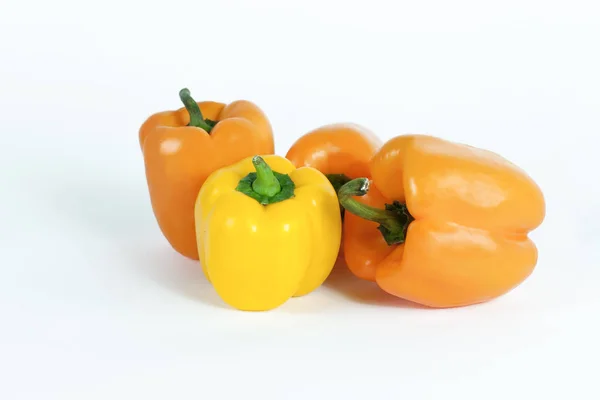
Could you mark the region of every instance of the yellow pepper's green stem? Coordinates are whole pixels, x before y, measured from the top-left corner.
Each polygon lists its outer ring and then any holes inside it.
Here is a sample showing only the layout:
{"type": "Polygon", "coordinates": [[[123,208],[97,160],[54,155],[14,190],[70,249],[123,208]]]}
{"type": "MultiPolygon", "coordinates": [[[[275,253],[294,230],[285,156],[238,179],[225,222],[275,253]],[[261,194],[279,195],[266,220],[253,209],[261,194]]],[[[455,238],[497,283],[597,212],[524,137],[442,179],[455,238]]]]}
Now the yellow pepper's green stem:
{"type": "Polygon", "coordinates": [[[410,214],[405,204],[395,201],[391,204],[386,204],[384,209],[380,209],[363,204],[354,199],[353,196],[363,196],[368,193],[369,187],[369,180],[366,178],[358,178],[345,183],[338,191],[338,196],[340,203],[345,210],[361,218],[378,223],[379,229],[388,245],[399,244],[404,243],[409,224],[415,219],[410,214]]]}
{"type": "Polygon", "coordinates": [[[256,200],[263,205],[271,204],[286,200],[294,197],[295,185],[289,175],[280,173],[272,170],[262,157],[258,156],[253,156],[252,162],[257,172],[251,172],[239,181],[236,190],[256,200]]]}
{"type": "Polygon", "coordinates": [[[190,121],[188,126],[192,126],[197,127],[203,129],[209,133],[215,125],[210,123],[205,120],[199,107],[197,103],[191,96],[189,89],[185,88],[180,90],[179,96],[190,116],[190,121]]]}
{"type": "Polygon", "coordinates": [[[252,184],[252,189],[261,196],[272,197],[281,191],[281,185],[274,175],[272,170],[264,160],[259,156],[253,156],[252,162],[256,170],[257,177],[252,184]]]}

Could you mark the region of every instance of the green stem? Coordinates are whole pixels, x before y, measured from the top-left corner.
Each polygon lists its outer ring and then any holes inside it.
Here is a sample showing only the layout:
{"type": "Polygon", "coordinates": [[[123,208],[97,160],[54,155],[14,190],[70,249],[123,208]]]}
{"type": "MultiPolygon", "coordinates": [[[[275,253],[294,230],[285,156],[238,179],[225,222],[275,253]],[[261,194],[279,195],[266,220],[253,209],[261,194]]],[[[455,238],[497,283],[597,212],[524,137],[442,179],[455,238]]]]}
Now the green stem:
{"type": "Polygon", "coordinates": [[[272,170],[264,160],[260,156],[256,156],[251,160],[256,170],[257,177],[252,184],[252,188],[254,191],[262,196],[272,197],[281,191],[281,186],[279,182],[275,177],[272,170]]]}
{"type": "Polygon", "coordinates": [[[369,180],[366,178],[358,178],[348,182],[341,187],[338,192],[338,196],[340,203],[345,210],[361,218],[378,223],[378,228],[382,234],[388,245],[400,244],[405,242],[408,225],[415,219],[410,214],[405,204],[395,201],[391,204],[386,204],[384,209],[375,208],[361,203],[352,197],[357,196],[363,196],[368,193],[369,187],[369,180]]]}
{"type": "Polygon", "coordinates": [[[189,126],[197,127],[203,129],[209,134],[214,125],[210,124],[205,120],[199,107],[197,103],[191,96],[189,89],[185,88],[180,90],[179,96],[190,116],[190,121],[188,125],[189,126]]]}
{"type": "Polygon", "coordinates": [[[253,156],[252,162],[257,172],[252,172],[240,180],[236,190],[256,200],[263,205],[273,204],[294,197],[295,185],[289,175],[280,173],[273,171],[267,163],[259,156],[253,156]]]}

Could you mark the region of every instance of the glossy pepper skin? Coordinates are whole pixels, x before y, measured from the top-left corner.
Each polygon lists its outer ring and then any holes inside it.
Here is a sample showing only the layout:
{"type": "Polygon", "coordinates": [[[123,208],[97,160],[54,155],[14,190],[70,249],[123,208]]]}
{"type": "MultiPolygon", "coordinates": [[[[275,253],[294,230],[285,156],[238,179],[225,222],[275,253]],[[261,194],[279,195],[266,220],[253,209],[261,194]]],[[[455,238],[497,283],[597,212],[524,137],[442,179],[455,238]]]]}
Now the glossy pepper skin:
{"type": "MultiPolygon", "coordinates": [[[[366,128],[356,124],[344,123],[335,123],[319,127],[301,136],[289,149],[286,156],[297,168],[305,166],[312,167],[327,175],[336,191],[345,183],[352,179],[371,176],[369,164],[371,158],[383,143],[375,134],[366,128]]],[[[340,246],[339,256],[343,256],[343,246],[340,246]]]]}
{"type": "Polygon", "coordinates": [[[305,167],[296,169],[289,160],[274,154],[247,158],[235,164],[216,171],[208,178],[199,193],[195,207],[198,246],[201,264],[205,275],[223,301],[236,309],[248,311],[265,311],[278,307],[292,297],[308,294],[320,286],[329,275],[335,263],[341,238],[341,219],[336,192],[327,178],[316,169],[305,167]]]}
{"type": "Polygon", "coordinates": [[[545,216],[545,200],[539,187],[525,172],[495,153],[425,135],[402,135],[389,140],[374,156],[371,162],[372,181],[365,179],[352,180],[339,190],[340,201],[346,210],[344,229],[345,259],[350,270],[358,277],[376,282],[384,290],[396,296],[430,307],[441,308],[471,305],[487,301],[505,294],[523,282],[532,272],[537,262],[537,248],[527,235],[542,223],[545,216]]]}
{"type": "Polygon", "coordinates": [[[160,112],[151,116],[144,122],[139,131],[139,141],[144,157],[145,171],[153,211],[163,234],[174,249],[184,256],[197,260],[198,256],[195,233],[194,206],[199,191],[207,177],[214,171],[254,154],[274,154],[274,140],[271,126],[267,117],[259,107],[249,101],[241,100],[226,104],[211,101],[195,102],[186,88],[180,92],[180,97],[185,106],[175,111],[160,112]]]}

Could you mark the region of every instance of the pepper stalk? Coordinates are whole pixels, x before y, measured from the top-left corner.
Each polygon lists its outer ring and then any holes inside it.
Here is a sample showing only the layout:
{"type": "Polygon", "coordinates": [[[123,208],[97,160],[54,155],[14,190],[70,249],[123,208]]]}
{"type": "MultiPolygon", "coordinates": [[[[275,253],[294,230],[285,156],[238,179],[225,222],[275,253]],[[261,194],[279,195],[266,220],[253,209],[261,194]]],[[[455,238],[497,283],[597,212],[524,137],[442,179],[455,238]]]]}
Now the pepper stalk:
{"type": "Polygon", "coordinates": [[[203,129],[208,133],[213,129],[217,122],[204,118],[202,113],[196,101],[192,97],[190,92],[188,88],[184,88],[179,91],[179,96],[190,116],[190,121],[188,125],[189,126],[197,127],[203,129]]]}
{"type": "Polygon", "coordinates": [[[256,171],[250,173],[240,180],[236,190],[256,200],[263,205],[273,204],[294,197],[295,185],[291,178],[286,174],[282,174],[272,170],[262,157],[257,155],[252,158],[252,162],[256,171]]]}
{"type": "Polygon", "coordinates": [[[408,227],[414,219],[405,204],[395,201],[391,204],[386,204],[384,209],[380,209],[363,204],[354,199],[353,196],[363,196],[368,193],[370,182],[368,178],[357,178],[346,183],[338,190],[338,198],[341,205],[345,210],[359,217],[379,224],[378,230],[382,233],[385,241],[389,245],[401,244],[405,242],[408,227]]]}

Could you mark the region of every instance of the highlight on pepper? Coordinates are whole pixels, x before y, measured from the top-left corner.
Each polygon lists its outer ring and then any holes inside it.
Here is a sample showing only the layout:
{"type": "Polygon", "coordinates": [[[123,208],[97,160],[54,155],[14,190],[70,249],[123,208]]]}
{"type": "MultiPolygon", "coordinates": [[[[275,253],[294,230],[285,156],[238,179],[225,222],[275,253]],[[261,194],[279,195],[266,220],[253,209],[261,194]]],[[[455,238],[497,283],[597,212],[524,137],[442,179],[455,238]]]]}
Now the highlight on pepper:
{"type": "Polygon", "coordinates": [[[349,269],[360,278],[376,282],[385,292],[426,306],[440,308],[470,305],[487,301],[505,294],[521,284],[533,271],[537,262],[537,248],[527,234],[542,224],[545,214],[545,202],[540,188],[525,172],[495,153],[425,135],[402,135],[389,140],[374,156],[370,164],[372,178],[358,178],[345,183],[338,192],[340,204],[347,211],[344,223],[344,237],[345,259],[349,269]]]}
{"type": "Polygon", "coordinates": [[[314,168],[306,167],[297,168],[286,158],[274,155],[252,156],[232,165],[219,169],[210,175],[199,192],[195,205],[196,235],[200,263],[206,277],[224,302],[236,309],[250,311],[263,311],[276,308],[293,297],[303,296],[317,289],[329,275],[335,263],[341,239],[341,220],[336,192],[326,176],[314,168]]]}

